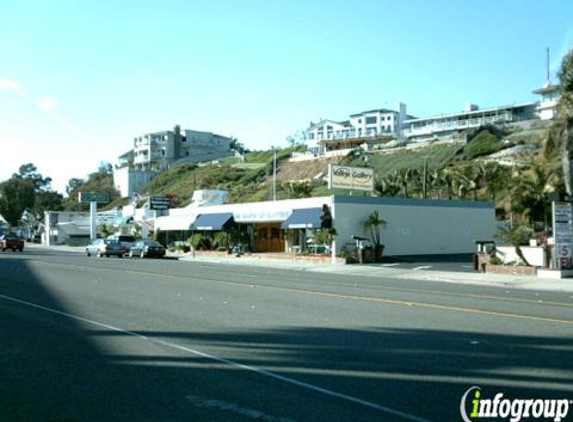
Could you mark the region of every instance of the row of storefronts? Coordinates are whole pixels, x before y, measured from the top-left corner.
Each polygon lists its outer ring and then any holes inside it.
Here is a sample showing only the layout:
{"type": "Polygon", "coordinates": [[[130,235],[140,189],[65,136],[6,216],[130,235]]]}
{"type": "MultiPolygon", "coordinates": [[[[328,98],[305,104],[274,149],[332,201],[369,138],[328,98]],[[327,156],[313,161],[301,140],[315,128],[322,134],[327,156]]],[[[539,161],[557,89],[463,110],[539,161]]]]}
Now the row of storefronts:
{"type": "Polygon", "coordinates": [[[376,210],[387,223],[381,230],[386,255],[399,255],[465,253],[474,252],[476,240],[492,239],[495,231],[495,207],[493,203],[485,202],[352,196],[329,196],[313,198],[206,206],[193,206],[169,210],[168,215],[155,218],[155,231],[166,234],[168,241],[185,240],[193,233],[200,232],[210,235],[220,231],[230,232],[248,250],[255,252],[296,252],[318,247],[313,240],[321,225],[321,215],[326,207],[332,215],[333,226],[336,232],[334,244],[335,251],[339,252],[357,236],[366,236],[364,224],[370,214],[376,210]]]}

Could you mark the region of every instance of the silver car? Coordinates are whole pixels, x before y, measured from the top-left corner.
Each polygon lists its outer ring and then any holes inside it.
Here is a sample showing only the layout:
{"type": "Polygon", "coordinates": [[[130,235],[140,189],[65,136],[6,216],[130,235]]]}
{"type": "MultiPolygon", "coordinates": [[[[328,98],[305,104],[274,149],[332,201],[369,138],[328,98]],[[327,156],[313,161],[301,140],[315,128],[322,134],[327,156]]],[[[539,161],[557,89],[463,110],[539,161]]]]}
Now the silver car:
{"type": "Polygon", "coordinates": [[[107,239],[96,239],[86,247],[86,254],[89,258],[92,254],[101,257],[105,256],[108,257],[114,255],[122,258],[125,252],[124,248],[119,241],[107,239]]]}

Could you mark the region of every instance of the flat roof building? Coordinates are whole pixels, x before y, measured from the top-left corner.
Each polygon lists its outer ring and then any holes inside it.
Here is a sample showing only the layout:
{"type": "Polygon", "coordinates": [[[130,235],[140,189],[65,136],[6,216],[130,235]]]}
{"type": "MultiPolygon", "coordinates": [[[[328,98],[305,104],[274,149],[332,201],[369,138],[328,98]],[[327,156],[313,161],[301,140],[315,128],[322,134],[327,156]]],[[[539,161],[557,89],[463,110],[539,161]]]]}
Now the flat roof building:
{"type": "Polygon", "coordinates": [[[403,198],[344,196],[328,196],[323,197],[197,207],[189,207],[170,210],[168,216],[158,217],[155,221],[155,231],[172,232],[171,239],[179,231],[184,240],[194,231],[210,233],[223,230],[227,225],[242,234],[251,252],[291,252],[305,249],[320,227],[320,214],[324,205],[329,206],[333,219],[333,226],[336,231],[335,252],[340,253],[346,246],[355,244],[352,236],[365,236],[364,223],[372,212],[376,211],[388,223],[382,230],[382,242],[385,246],[384,255],[408,255],[470,253],[475,252],[475,240],[493,239],[495,232],[495,204],[490,202],[443,200],[428,200],[403,198]]]}

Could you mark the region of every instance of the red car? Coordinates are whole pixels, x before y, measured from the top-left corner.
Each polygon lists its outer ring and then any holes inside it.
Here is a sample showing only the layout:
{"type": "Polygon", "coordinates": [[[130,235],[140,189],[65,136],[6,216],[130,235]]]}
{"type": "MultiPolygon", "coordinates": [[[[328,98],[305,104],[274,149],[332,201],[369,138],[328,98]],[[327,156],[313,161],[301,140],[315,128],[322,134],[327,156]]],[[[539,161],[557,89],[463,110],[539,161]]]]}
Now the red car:
{"type": "Polygon", "coordinates": [[[24,248],[24,241],[19,237],[13,234],[7,234],[0,236],[0,249],[5,252],[7,249],[11,249],[14,251],[18,250],[22,252],[24,248]]]}

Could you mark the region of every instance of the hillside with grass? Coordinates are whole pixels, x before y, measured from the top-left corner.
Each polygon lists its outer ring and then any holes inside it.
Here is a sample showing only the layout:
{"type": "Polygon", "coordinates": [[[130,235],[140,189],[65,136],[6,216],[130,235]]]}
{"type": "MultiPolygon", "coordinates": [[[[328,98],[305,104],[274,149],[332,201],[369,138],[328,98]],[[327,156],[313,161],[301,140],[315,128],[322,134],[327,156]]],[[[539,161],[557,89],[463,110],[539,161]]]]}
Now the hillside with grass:
{"type": "MultiPolygon", "coordinates": [[[[533,127],[508,126],[500,127],[495,126],[485,127],[462,134],[456,139],[451,137],[420,143],[409,143],[390,148],[365,150],[355,149],[345,157],[327,158],[322,157],[306,161],[289,161],[294,152],[304,152],[305,146],[277,149],[277,199],[288,199],[312,196],[337,195],[349,195],[348,191],[327,189],[328,164],[343,164],[357,166],[368,166],[375,169],[375,195],[427,198],[481,200],[495,201],[501,209],[507,208],[508,198],[514,194],[510,183],[517,183],[519,175],[528,174],[536,163],[544,162],[544,171],[559,173],[558,161],[554,158],[546,159],[543,155],[543,145],[547,131],[547,123],[537,121],[533,127]]],[[[189,164],[176,165],[155,178],[143,191],[144,195],[165,195],[171,197],[175,206],[179,207],[189,205],[194,190],[209,189],[229,190],[230,203],[262,201],[272,199],[273,150],[249,152],[242,157],[231,157],[205,165],[189,164]]],[[[552,186],[558,186],[560,182],[553,177],[552,186]]]]}

